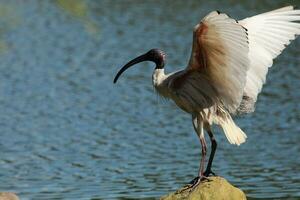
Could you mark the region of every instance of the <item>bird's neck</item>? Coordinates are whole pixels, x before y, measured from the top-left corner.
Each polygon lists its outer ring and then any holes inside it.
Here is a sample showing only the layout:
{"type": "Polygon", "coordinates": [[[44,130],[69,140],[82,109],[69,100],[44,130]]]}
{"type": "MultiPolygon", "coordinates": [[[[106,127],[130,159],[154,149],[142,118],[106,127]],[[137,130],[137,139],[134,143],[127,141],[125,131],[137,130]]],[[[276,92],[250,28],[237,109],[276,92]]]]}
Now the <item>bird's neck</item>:
{"type": "Polygon", "coordinates": [[[153,73],[152,78],[153,84],[155,87],[160,85],[162,84],[166,77],[165,72],[164,74],[164,69],[155,69],[153,73]]]}
{"type": "Polygon", "coordinates": [[[155,69],[152,76],[153,85],[158,93],[163,96],[166,97],[170,96],[169,95],[167,84],[167,78],[168,76],[164,73],[164,69],[155,69]]]}

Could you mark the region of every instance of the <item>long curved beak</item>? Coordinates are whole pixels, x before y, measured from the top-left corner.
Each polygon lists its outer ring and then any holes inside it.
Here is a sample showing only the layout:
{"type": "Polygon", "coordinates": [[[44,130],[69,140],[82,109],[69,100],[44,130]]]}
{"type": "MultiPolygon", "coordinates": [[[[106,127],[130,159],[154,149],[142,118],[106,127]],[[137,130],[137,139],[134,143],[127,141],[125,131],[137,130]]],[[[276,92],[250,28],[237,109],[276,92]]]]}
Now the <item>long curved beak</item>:
{"type": "Polygon", "coordinates": [[[113,82],[116,83],[118,79],[124,71],[125,71],[132,66],[138,63],[149,60],[147,54],[143,54],[143,55],[137,57],[130,61],[124,66],[119,70],[115,77],[113,82]]]}

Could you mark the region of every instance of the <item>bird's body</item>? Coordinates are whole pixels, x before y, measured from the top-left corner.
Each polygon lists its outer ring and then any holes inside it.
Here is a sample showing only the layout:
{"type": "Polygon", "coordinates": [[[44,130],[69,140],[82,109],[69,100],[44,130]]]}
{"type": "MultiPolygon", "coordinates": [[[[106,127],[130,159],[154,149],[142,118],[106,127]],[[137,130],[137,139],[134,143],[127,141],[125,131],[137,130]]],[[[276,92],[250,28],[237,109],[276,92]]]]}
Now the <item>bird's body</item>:
{"type": "Polygon", "coordinates": [[[165,98],[173,100],[177,106],[187,113],[191,114],[193,118],[197,118],[198,121],[201,122],[201,129],[203,128],[209,131],[212,124],[216,124],[222,127],[230,143],[239,145],[245,141],[246,136],[240,128],[236,126],[229,113],[224,106],[220,101],[214,101],[208,97],[216,94],[216,92],[212,85],[209,84],[209,79],[203,75],[196,73],[190,76],[188,70],[182,70],[169,74],[165,74],[164,69],[155,69],[152,76],[153,85],[156,90],[158,94],[165,98]],[[186,81],[185,78],[191,79],[191,81],[196,80],[194,85],[192,82],[190,87],[185,89],[190,92],[188,93],[193,93],[196,97],[186,96],[183,99],[177,92],[180,86],[181,82],[186,81]]]}
{"type": "Polygon", "coordinates": [[[120,70],[115,78],[114,82],[116,82],[119,76],[128,68],[133,65],[143,61],[151,61],[156,63],[156,67],[152,76],[153,84],[156,90],[161,96],[173,100],[177,106],[186,112],[191,114],[194,128],[200,140],[202,147],[202,155],[199,172],[199,178],[194,181],[193,186],[198,185],[202,178],[211,174],[211,167],[216,147],[216,142],[211,129],[211,124],[217,124],[222,128],[228,140],[232,144],[239,145],[246,141],[247,136],[234,122],[231,115],[234,114],[254,112],[255,103],[265,81],[268,69],[273,63],[273,59],[277,57],[288,44],[300,34],[300,10],[295,10],[291,5],[283,8],[251,17],[243,20],[237,21],[224,14],[217,11],[213,11],[203,18],[200,23],[194,27],[193,36],[193,45],[190,60],[185,69],[180,71],[167,74],[164,73],[165,56],[164,52],[155,48],[145,54],[134,59],[128,63],[120,70]],[[204,173],[204,167],[206,151],[206,144],[204,134],[204,130],[206,130],[212,142],[212,149],[206,169],[204,173]]]}
{"type": "MultiPolygon", "coordinates": [[[[174,73],[168,74],[167,75],[164,73],[164,69],[156,69],[153,74],[152,79],[154,87],[159,94],[160,95],[165,98],[172,99],[176,104],[179,107],[184,111],[193,115],[195,115],[200,114],[204,122],[211,124],[213,121],[213,117],[216,113],[217,111],[217,107],[216,103],[214,106],[213,102],[209,103],[206,107],[199,106],[193,104],[188,101],[182,101],[178,95],[176,93],[176,85],[174,85],[174,81],[178,78],[184,78],[186,71],[184,70],[179,71],[174,73]]],[[[202,87],[209,82],[203,78],[203,84],[199,84],[199,91],[195,94],[199,94],[207,92],[210,90],[213,92],[212,88],[208,89],[210,88],[202,87]]]]}

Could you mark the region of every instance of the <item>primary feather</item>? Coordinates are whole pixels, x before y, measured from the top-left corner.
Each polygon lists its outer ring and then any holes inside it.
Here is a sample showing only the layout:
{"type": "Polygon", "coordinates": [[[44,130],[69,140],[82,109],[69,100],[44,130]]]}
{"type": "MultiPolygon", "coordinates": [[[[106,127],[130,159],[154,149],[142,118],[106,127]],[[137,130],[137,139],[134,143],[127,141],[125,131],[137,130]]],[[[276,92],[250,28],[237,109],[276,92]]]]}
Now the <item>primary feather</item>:
{"type": "Polygon", "coordinates": [[[254,106],[258,95],[261,91],[262,87],[265,82],[268,70],[273,64],[273,59],[277,57],[296,36],[300,34],[300,24],[296,22],[300,20],[300,10],[294,10],[293,6],[289,6],[272,11],[238,21],[241,25],[248,29],[249,47],[249,53],[250,65],[247,74],[246,84],[244,90],[244,97],[238,110],[241,113],[254,111],[254,106]]]}

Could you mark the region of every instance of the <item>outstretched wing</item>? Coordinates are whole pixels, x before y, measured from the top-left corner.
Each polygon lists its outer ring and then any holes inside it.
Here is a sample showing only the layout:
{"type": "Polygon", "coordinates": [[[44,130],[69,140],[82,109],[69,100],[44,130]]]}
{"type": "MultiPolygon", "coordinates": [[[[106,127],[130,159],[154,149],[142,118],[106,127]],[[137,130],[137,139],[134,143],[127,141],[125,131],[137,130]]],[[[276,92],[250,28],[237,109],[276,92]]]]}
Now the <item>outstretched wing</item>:
{"type": "Polygon", "coordinates": [[[300,21],[300,10],[294,10],[293,6],[288,6],[283,8],[272,11],[241,20],[239,23],[248,29],[249,47],[249,53],[250,65],[249,70],[247,73],[247,79],[244,91],[244,98],[239,109],[240,112],[249,112],[254,111],[254,105],[257,99],[257,95],[261,92],[262,87],[265,82],[268,69],[273,63],[273,59],[277,57],[290,42],[296,38],[296,36],[300,34],[300,24],[295,21],[300,21]]]}
{"type": "Polygon", "coordinates": [[[213,11],[204,18],[200,23],[195,26],[193,36],[193,45],[192,52],[188,67],[182,72],[177,75],[170,83],[171,87],[183,102],[187,101],[195,105],[193,106],[199,108],[207,107],[212,102],[221,102],[229,112],[235,112],[241,102],[246,81],[246,76],[249,64],[248,55],[248,44],[247,31],[235,20],[220,12],[213,11]]]}

